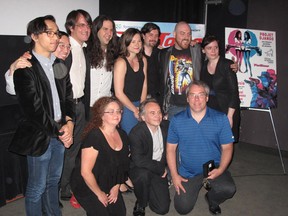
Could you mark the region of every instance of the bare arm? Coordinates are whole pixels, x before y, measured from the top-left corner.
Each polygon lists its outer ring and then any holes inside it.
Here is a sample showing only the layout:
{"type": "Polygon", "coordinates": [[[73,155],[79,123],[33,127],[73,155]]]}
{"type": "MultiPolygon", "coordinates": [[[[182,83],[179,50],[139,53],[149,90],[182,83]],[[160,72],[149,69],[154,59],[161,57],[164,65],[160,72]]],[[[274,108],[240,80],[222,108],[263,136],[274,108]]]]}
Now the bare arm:
{"type": "Polygon", "coordinates": [[[229,106],[227,116],[231,127],[232,129],[233,123],[233,116],[235,112],[235,109],[234,108],[230,108],[229,106]]]}
{"type": "Polygon", "coordinates": [[[5,73],[6,87],[6,92],[12,95],[13,95],[17,94],[15,93],[13,77],[15,70],[19,69],[20,68],[30,67],[32,66],[28,59],[31,59],[31,55],[29,52],[25,52],[25,53],[11,64],[9,70],[5,73]]]}
{"type": "Polygon", "coordinates": [[[180,194],[180,188],[185,194],[186,192],[182,184],[182,181],[187,182],[188,180],[182,177],[178,174],[176,162],[176,153],[177,145],[175,144],[167,143],[167,150],[166,148],[167,154],[167,162],[171,173],[173,184],[178,195],[180,194]]]}
{"type": "Polygon", "coordinates": [[[229,165],[232,158],[233,150],[233,143],[228,143],[230,144],[221,145],[222,151],[220,164],[218,168],[214,169],[210,172],[208,174],[208,179],[214,179],[221,175],[227,168],[229,165]]]}
{"type": "Polygon", "coordinates": [[[108,198],[106,194],[101,190],[98,184],[92,171],[92,170],[95,165],[98,155],[99,152],[92,147],[88,148],[85,148],[80,151],[82,151],[81,160],[81,174],[85,182],[90,189],[98,198],[101,203],[106,207],[107,207],[108,203],[108,198]]]}
{"type": "Polygon", "coordinates": [[[28,59],[31,59],[31,55],[28,51],[26,52],[20,57],[11,64],[9,70],[9,76],[13,76],[15,70],[19,69],[20,68],[30,67],[32,66],[28,59]]]}
{"type": "Polygon", "coordinates": [[[141,96],[141,101],[139,102],[143,102],[147,97],[147,60],[144,56],[143,58],[143,61],[144,65],[143,70],[145,78],[144,79],[142,91],[141,96]]]}
{"type": "Polygon", "coordinates": [[[124,92],[124,82],[127,68],[126,65],[125,60],[121,59],[123,58],[118,58],[114,66],[114,88],[116,97],[120,100],[123,105],[133,112],[135,117],[138,116],[139,111],[138,110],[138,109],[129,99],[124,92]]]}

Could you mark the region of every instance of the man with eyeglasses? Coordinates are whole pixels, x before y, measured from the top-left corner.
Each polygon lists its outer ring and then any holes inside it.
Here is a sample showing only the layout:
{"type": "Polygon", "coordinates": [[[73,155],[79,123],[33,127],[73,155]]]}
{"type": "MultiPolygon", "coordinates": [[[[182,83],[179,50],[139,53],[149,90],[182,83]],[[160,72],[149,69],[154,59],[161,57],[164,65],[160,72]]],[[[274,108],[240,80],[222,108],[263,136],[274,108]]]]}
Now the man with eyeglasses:
{"type": "Polygon", "coordinates": [[[188,85],[186,92],[186,99],[189,105],[185,110],[175,115],[169,126],[167,142],[167,161],[171,174],[173,183],[176,191],[174,199],[174,204],[176,211],[180,214],[188,214],[194,207],[200,190],[203,185],[203,180],[208,191],[205,196],[209,206],[209,211],[215,215],[221,213],[220,204],[232,197],[236,191],[236,187],[230,173],[227,169],[232,158],[233,150],[233,142],[234,140],[228,119],[225,114],[209,108],[206,104],[208,100],[209,88],[204,82],[198,81],[194,81],[188,85]],[[176,159],[176,151],[179,157],[179,163],[176,159]],[[207,173],[205,164],[208,164],[207,173]],[[213,166],[213,162],[209,162],[214,160],[215,168],[213,166]]]}
{"type": "MultiPolygon", "coordinates": [[[[6,86],[6,92],[9,94],[13,95],[17,94],[15,92],[13,78],[14,71],[20,68],[32,67],[30,60],[32,56],[29,51],[27,51],[21,56],[13,62],[8,70],[5,74],[6,86]]],[[[68,34],[62,31],[59,31],[59,37],[60,37],[58,45],[56,49],[53,54],[58,58],[64,61],[59,61],[59,63],[61,63],[65,64],[65,60],[68,56],[70,53],[71,47],[68,34]]]]}
{"type": "Polygon", "coordinates": [[[141,103],[139,109],[139,114],[142,121],[137,124],[131,131],[129,135],[130,143],[132,164],[129,175],[134,185],[134,192],[137,200],[133,212],[134,216],[145,216],[145,207],[149,206],[152,211],[158,214],[164,215],[164,214],[168,213],[170,204],[170,199],[167,176],[166,161],[166,142],[168,126],[168,121],[162,121],[162,113],[159,105],[155,99],[150,98],[141,103]]]}
{"type": "Polygon", "coordinates": [[[53,16],[48,15],[43,17],[39,17],[29,22],[27,29],[27,35],[31,38],[32,56],[30,61],[31,67],[16,70],[13,75],[16,95],[20,106],[23,112],[23,119],[19,124],[9,148],[10,151],[23,155],[27,155],[28,173],[28,179],[25,197],[26,215],[33,216],[37,216],[42,215],[42,208],[47,215],[53,215],[60,216],[61,214],[58,201],[59,183],[63,167],[64,153],[65,148],[69,148],[73,142],[73,133],[75,116],[73,103],[72,88],[68,72],[62,67],[55,67],[59,60],[53,54],[59,42],[59,32],[53,16]],[[61,77],[56,76],[61,73],[61,77]]]}
{"type": "Polygon", "coordinates": [[[71,50],[70,54],[66,60],[72,85],[73,93],[73,99],[75,107],[76,117],[74,132],[74,143],[70,148],[65,150],[64,166],[61,181],[61,194],[60,198],[63,200],[69,200],[72,196],[70,185],[70,179],[72,171],[75,165],[75,160],[81,145],[81,134],[89,117],[90,105],[90,65],[86,49],[87,45],[86,43],[89,38],[91,33],[92,19],[88,12],[78,9],[70,12],[67,16],[65,26],[66,30],[70,37],[69,37],[71,45],[71,50]]]}

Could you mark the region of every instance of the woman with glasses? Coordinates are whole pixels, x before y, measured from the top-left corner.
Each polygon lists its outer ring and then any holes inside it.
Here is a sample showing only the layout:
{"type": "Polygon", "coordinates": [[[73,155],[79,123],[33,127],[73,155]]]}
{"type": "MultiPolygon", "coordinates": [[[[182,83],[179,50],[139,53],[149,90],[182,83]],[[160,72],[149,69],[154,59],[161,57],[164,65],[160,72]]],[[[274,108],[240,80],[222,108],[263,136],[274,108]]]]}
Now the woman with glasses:
{"type": "Polygon", "coordinates": [[[84,209],[88,216],[97,214],[103,216],[113,215],[122,216],[126,215],[126,208],[121,194],[119,191],[120,184],[124,183],[127,180],[129,167],[129,160],[128,156],[129,152],[128,145],[128,138],[125,132],[118,127],[121,120],[122,110],[122,106],[118,99],[111,97],[102,97],[96,101],[92,108],[92,116],[83,133],[83,142],[77,158],[75,167],[72,174],[71,183],[72,190],[77,200],[84,209]]]}
{"type": "Polygon", "coordinates": [[[207,104],[209,107],[225,113],[226,113],[230,123],[233,133],[235,142],[238,142],[239,133],[240,115],[240,104],[238,88],[238,83],[236,73],[231,69],[230,65],[233,64],[233,61],[220,57],[219,50],[219,41],[214,35],[208,35],[203,38],[201,46],[202,48],[202,52],[206,55],[206,60],[203,65],[200,77],[200,81],[201,80],[207,83],[210,89],[209,98],[207,104]]]}

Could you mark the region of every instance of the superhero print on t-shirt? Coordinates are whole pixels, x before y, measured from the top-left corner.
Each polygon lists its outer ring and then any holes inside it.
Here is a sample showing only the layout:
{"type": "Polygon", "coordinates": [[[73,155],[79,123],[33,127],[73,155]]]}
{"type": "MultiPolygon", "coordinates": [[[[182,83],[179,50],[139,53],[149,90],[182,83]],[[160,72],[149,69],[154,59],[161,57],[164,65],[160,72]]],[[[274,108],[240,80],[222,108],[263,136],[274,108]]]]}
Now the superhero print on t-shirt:
{"type": "Polygon", "coordinates": [[[170,57],[169,72],[170,81],[171,87],[171,93],[174,95],[185,95],[185,92],[187,87],[192,80],[193,82],[193,70],[191,57],[186,55],[179,55],[177,56],[172,54],[170,57]]]}

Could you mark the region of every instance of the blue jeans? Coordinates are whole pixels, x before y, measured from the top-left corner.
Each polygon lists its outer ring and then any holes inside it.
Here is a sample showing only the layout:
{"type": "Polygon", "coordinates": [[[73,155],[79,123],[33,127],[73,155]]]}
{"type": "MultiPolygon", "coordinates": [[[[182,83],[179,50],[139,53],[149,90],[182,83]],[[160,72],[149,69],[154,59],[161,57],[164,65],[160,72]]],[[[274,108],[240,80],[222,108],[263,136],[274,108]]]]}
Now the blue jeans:
{"type": "MultiPolygon", "coordinates": [[[[120,125],[123,130],[128,134],[129,134],[132,128],[138,123],[138,119],[135,118],[134,113],[130,110],[128,108],[124,107],[123,111],[122,118],[120,125]]],[[[140,103],[139,101],[135,102],[131,102],[137,107],[139,107],[140,103]]]]}
{"type": "Polygon", "coordinates": [[[59,186],[58,184],[61,176],[63,165],[64,151],[65,147],[60,141],[55,138],[51,138],[48,148],[44,154],[38,157],[27,156],[28,168],[28,180],[26,192],[25,197],[26,215],[31,216],[37,216],[42,215],[42,205],[43,203],[43,208],[47,215],[60,216],[61,212],[59,206],[59,186]]]}

